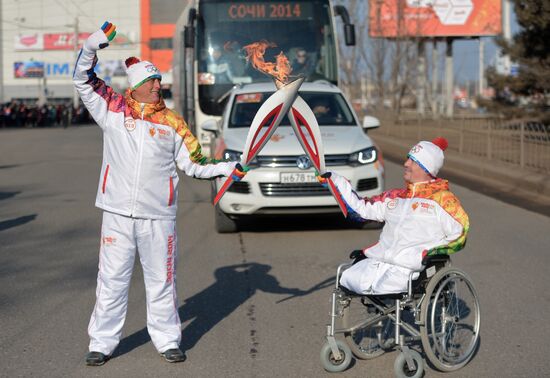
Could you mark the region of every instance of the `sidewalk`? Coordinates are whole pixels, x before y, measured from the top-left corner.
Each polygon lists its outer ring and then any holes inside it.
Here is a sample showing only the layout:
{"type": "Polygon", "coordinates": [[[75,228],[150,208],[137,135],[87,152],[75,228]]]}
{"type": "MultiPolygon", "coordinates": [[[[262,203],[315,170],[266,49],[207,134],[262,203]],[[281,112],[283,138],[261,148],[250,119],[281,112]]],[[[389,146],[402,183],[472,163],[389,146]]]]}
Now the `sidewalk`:
{"type": "MultiPolygon", "coordinates": [[[[470,189],[529,210],[545,215],[550,217],[550,175],[521,171],[519,167],[497,163],[457,154],[448,150],[445,154],[445,164],[439,175],[470,189]]],[[[384,158],[395,163],[402,164],[408,152],[412,145],[400,139],[385,136],[375,131],[369,134],[381,150],[384,158]]]]}

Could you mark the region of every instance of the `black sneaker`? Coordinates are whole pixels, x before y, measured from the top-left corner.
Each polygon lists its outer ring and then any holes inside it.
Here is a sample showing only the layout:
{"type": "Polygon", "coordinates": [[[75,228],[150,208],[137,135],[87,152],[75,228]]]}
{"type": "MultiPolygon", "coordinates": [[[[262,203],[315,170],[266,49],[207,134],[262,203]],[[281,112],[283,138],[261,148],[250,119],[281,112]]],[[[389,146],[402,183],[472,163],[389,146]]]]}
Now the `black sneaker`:
{"type": "Polygon", "coordinates": [[[91,351],[93,352],[89,352],[86,356],[86,365],[89,366],[100,366],[105,364],[110,357],[100,352],[99,352],[91,351]]]}
{"type": "Polygon", "coordinates": [[[178,348],[173,348],[175,349],[170,349],[162,353],[161,354],[167,362],[172,363],[182,362],[186,360],[186,357],[184,353],[178,348]]]}

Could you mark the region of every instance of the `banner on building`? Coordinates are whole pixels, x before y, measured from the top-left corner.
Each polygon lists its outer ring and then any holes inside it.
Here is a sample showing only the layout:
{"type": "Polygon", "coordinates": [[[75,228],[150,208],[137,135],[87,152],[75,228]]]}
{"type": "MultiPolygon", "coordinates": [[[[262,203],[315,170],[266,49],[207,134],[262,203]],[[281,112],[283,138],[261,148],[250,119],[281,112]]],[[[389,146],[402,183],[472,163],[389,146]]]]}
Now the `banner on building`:
{"type": "MultiPolygon", "coordinates": [[[[74,33],[44,33],[44,50],[74,50],[75,48],[74,33]]],[[[78,49],[80,49],[83,43],[88,37],[92,33],[79,33],[78,38],[78,49]]]]}
{"type": "MultiPolygon", "coordinates": [[[[27,61],[23,62],[14,62],[14,78],[39,78],[44,76],[53,78],[70,77],[75,63],[73,62],[49,62],[27,61]]],[[[103,79],[108,80],[113,77],[120,77],[127,76],[124,67],[124,62],[121,60],[106,60],[104,61],[99,61],[95,68],[95,72],[103,78],[103,79]]]]}
{"type": "Polygon", "coordinates": [[[374,37],[384,37],[388,38],[403,37],[454,37],[492,36],[500,34],[502,30],[502,7],[501,0],[369,0],[369,36],[374,37]]]}
{"type": "Polygon", "coordinates": [[[17,51],[27,51],[44,50],[44,44],[43,33],[38,33],[16,35],[14,38],[14,49],[17,51]]]}
{"type": "Polygon", "coordinates": [[[40,78],[44,77],[44,63],[36,61],[28,61],[24,62],[14,62],[14,78],[40,78]]]}
{"type": "MultiPolygon", "coordinates": [[[[15,51],[58,50],[74,50],[74,33],[46,33],[36,32],[38,33],[27,34],[23,34],[15,36],[15,40],[14,47],[15,51]]],[[[132,47],[132,42],[128,34],[118,33],[116,37],[111,43],[111,45],[121,48],[127,48],[132,47]]],[[[80,49],[85,40],[92,34],[88,32],[84,32],[78,34],[78,45],[77,49],[80,49]]]]}

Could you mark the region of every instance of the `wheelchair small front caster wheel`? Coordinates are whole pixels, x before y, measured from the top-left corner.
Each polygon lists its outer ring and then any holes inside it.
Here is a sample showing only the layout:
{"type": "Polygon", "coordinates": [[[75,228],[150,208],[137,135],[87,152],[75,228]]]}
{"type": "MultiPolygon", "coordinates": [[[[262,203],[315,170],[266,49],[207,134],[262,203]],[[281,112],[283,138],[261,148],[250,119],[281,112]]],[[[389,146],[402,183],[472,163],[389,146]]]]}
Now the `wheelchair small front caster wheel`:
{"type": "Polygon", "coordinates": [[[407,363],[405,353],[401,352],[396,359],[394,363],[394,369],[395,377],[400,378],[408,377],[409,378],[419,378],[423,376],[424,370],[423,360],[421,356],[418,352],[409,349],[408,353],[409,353],[413,361],[414,367],[413,369],[410,369],[407,363]]]}
{"type": "Polygon", "coordinates": [[[340,353],[340,359],[336,359],[332,351],[329,343],[327,341],[322,347],[320,355],[321,361],[325,370],[329,372],[341,372],[347,369],[351,362],[352,353],[348,345],[344,342],[340,340],[335,340],[337,346],[340,353]]]}

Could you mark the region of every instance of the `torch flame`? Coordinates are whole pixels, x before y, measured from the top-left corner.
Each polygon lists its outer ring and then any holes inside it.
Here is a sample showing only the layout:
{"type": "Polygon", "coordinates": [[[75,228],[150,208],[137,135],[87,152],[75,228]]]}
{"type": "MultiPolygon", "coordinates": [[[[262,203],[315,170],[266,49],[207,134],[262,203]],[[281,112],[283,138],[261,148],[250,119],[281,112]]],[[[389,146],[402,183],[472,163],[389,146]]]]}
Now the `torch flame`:
{"type": "Polygon", "coordinates": [[[252,43],[243,47],[247,54],[246,59],[251,62],[253,67],[258,70],[274,77],[279,81],[283,83],[287,82],[291,69],[288,59],[282,52],[276,57],[276,63],[268,62],[263,61],[265,52],[268,47],[276,47],[276,44],[263,40],[261,41],[252,43]]]}

